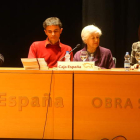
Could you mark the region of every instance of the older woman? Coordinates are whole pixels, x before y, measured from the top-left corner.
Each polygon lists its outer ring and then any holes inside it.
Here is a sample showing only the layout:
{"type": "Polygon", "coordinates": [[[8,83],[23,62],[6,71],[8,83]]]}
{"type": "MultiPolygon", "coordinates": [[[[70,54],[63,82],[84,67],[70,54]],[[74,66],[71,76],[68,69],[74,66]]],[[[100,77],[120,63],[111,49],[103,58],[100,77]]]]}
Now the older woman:
{"type": "MultiPolygon", "coordinates": [[[[85,27],[84,27],[81,33],[81,36],[84,43],[86,44],[84,48],[76,53],[74,56],[74,61],[82,61],[80,57],[81,50],[82,51],[87,51],[89,56],[93,56],[93,60],[91,61],[95,61],[95,65],[100,67],[103,68],[109,69],[115,67],[114,61],[113,60],[111,51],[109,49],[99,46],[100,38],[100,37],[102,34],[101,30],[97,27],[93,25],[89,25],[85,27]]],[[[86,61],[89,61],[89,58],[87,58],[86,61]]]]}
{"type": "Polygon", "coordinates": [[[140,24],[139,26],[138,33],[139,41],[133,43],[132,46],[131,57],[130,61],[131,67],[132,69],[136,69],[140,67],[138,63],[138,62],[135,57],[135,53],[138,51],[139,53],[140,49],[140,24]]]}

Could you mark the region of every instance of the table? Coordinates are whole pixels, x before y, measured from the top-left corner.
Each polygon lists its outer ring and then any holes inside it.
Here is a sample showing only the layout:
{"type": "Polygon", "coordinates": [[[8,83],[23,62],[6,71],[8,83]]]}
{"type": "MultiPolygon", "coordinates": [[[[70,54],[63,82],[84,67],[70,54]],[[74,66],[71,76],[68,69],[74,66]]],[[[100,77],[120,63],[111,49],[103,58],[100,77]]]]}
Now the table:
{"type": "Polygon", "coordinates": [[[104,138],[110,139],[110,140],[119,135],[126,136],[127,140],[131,140],[140,139],[139,127],[140,125],[140,94],[139,90],[140,86],[140,73],[136,71],[124,72],[126,71],[119,71],[115,70],[106,71],[84,72],[85,71],[78,72],[74,71],[74,139],[85,139],[100,140],[104,138]]]}
{"type": "Polygon", "coordinates": [[[35,138],[42,139],[40,138],[49,139],[72,139],[72,104],[73,92],[72,88],[73,82],[72,77],[73,79],[73,72],[56,72],[50,71],[28,70],[24,70],[19,68],[17,69],[6,69],[8,70],[2,69],[0,71],[0,78],[1,76],[0,85],[0,113],[1,111],[0,120],[0,138],[35,138]]]}
{"type": "Polygon", "coordinates": [[[129,140],[140,139],[139,129],[140,121],[140,104],[139,85],[140,71],[133,71],[125,72],[124,69],[117,69],[93,71],[65,71],[49,70],[45,71],[35,70],[25,70],[21,68],[1,68],[0,71],[0,113],[1,111],[0,120],[0,138],[26,138],[35,139],[33,138],[42,139],[85,139],[100,140],[104,138],[111,139],[119,135],[125,136],[129,140]]]}

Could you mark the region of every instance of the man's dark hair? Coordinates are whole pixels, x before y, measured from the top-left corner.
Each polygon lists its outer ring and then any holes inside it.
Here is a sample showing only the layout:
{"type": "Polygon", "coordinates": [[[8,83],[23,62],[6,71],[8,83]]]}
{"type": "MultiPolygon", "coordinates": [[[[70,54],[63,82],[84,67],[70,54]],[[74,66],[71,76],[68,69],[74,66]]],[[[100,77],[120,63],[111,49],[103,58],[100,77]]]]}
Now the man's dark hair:
{"type": "Polygon", "coordinates": [[[43,23],[43,27],[45,30],[47,26],[56,25],[60,27],[61,28],[62,28],[62,24],[59,18],[55,17],[49,17],[51,18],[47,18],[43,23]]]}

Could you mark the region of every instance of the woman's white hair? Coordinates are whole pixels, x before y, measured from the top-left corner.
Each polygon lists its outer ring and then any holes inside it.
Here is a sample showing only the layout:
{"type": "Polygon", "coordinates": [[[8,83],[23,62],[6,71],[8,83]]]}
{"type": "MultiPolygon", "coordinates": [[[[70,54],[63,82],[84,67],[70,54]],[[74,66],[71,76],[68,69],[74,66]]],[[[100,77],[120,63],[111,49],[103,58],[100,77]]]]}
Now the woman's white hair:
{"type": "Polygon", "coordinates": [[[87,25],[89,26],[84,27],[81,33],[81,36],[84,43],[86,43],[86,41],[92,33],[99,33],[99,37],[100,36],[102,35],[102,31],[96,26],[92,25],[87,25]]]}

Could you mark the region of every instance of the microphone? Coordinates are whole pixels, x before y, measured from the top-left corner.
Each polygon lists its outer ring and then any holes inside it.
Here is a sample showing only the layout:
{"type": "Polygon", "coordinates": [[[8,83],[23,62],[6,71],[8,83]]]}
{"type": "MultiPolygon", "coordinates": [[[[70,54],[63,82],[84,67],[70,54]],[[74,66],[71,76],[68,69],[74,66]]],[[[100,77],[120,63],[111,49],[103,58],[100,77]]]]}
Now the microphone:
{"type": "MultiPolygon", "coordinates": [[[[77,44],[75,48],[70,51],[69,54],[75,50],[76,49],[80,47],[80,44],[77,44]]],[[[60,60],[60,61],[64,59],[65,57],[64,55],[60,60]]]]}
{"type": "Polygon", "coordinates": [[[2,54],[0,54],[0,66],[3,64],[4,60],[4,58],[2,54]]]}

